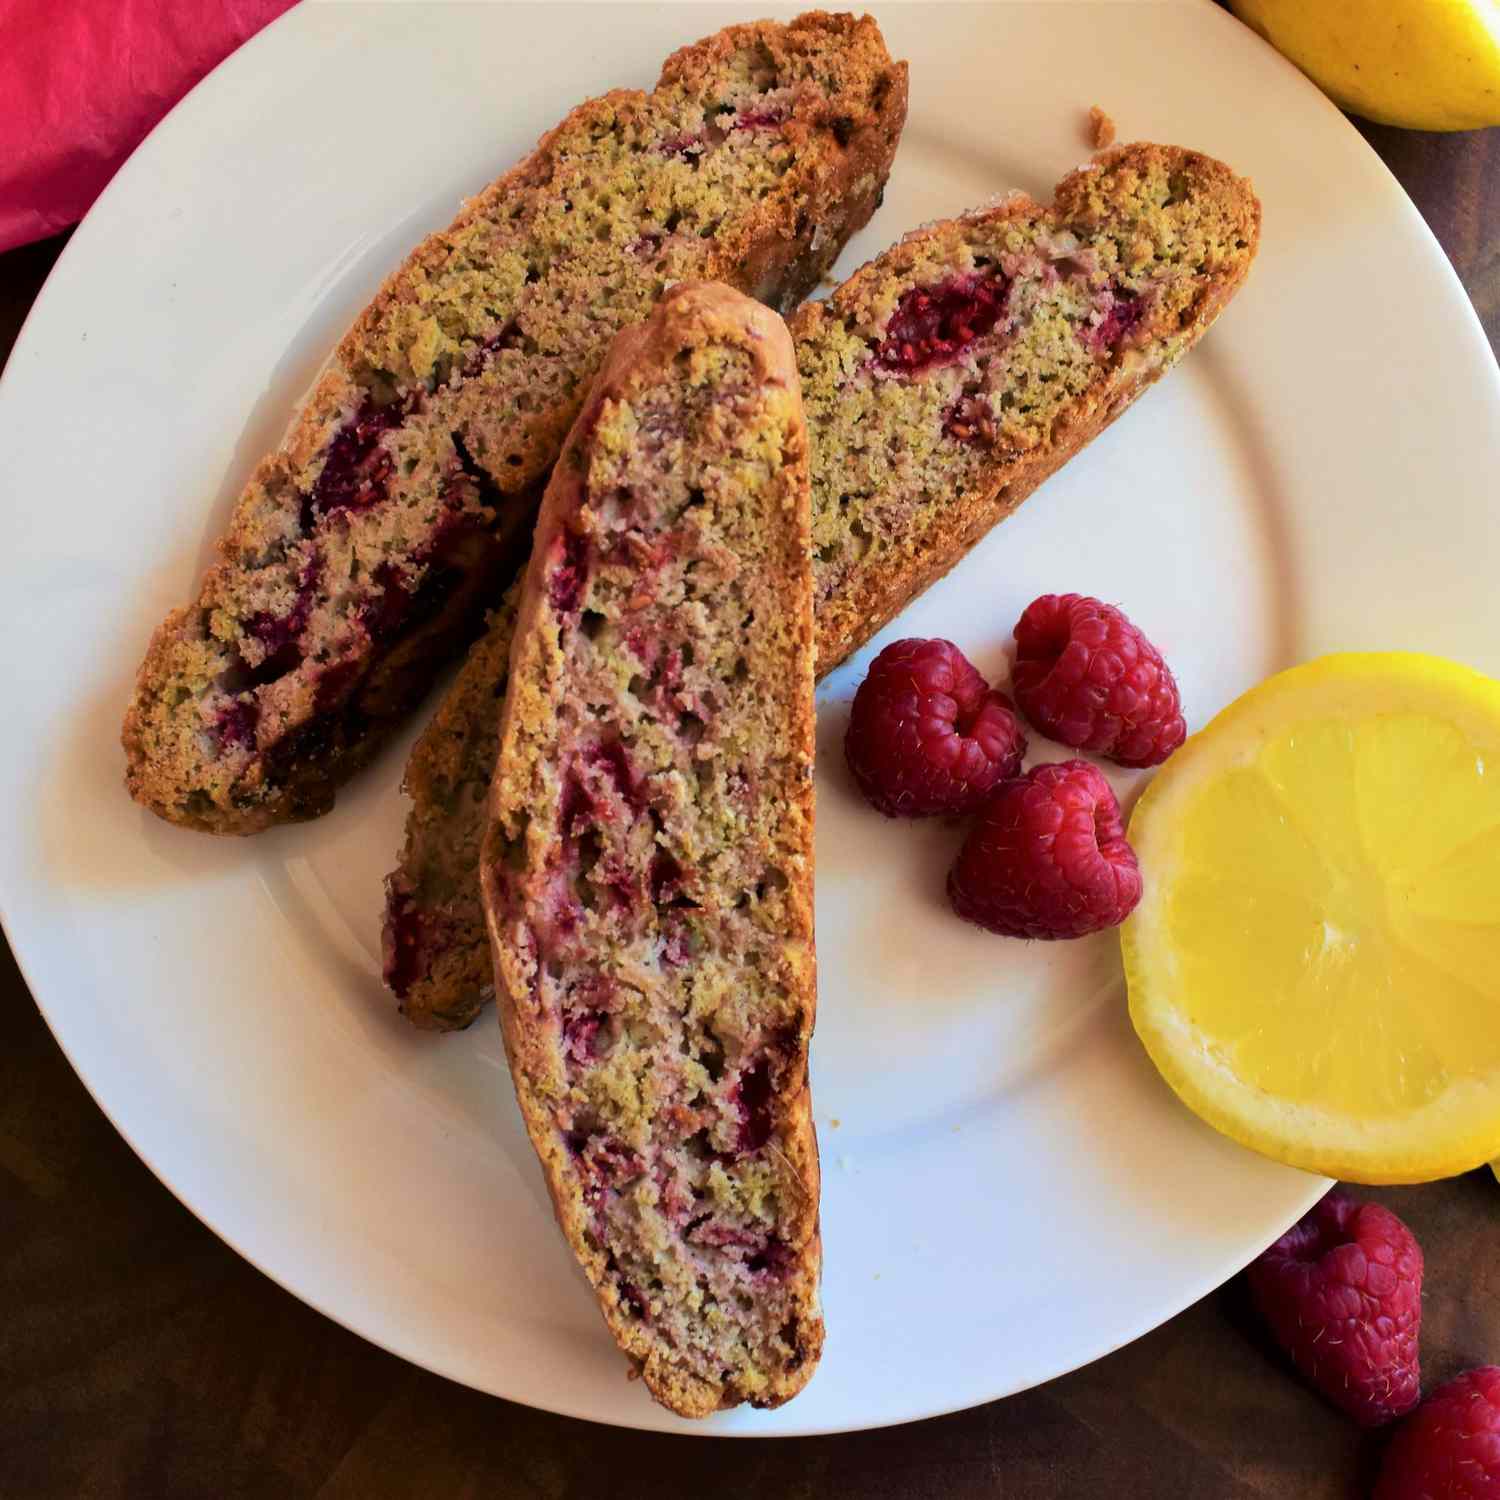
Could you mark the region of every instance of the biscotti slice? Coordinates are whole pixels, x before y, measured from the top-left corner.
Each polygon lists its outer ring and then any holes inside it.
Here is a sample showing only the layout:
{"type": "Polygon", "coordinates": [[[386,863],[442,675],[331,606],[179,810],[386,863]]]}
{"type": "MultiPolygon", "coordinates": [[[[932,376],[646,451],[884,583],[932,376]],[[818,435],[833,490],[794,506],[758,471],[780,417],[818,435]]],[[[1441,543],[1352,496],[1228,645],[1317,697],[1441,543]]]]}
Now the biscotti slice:
{"type": "MultiPolygon", "coordinates": [[[[1260,209],[1248,185],[1219,164],[1190,151],[1139,144],[1114,153],[1065,181],[1050,212],[1023,198],[921,231],[854,275],[826,304],[811,304],[792,318],[804,384],[814,485],[819,671],[831,669],[1154,380],[1199,337],[1242,280],[1255,250],[1260,209]]],[[[411,756],[405,780],[411,803],[401,863],[389,879],[385,934],[386,980],[409,1020],[427,1030],[468,1026],[491,995],[491,962],[480,912],[474,860],[498,731],[510,618],[502,611],[470,657],[411,756]]]]}
{"type": "Polygon", "coordinates": [[[740,1403],[776,1406],[801,1390],[821,1352],[817,1159],[806,1060],[815,1011],[812,887],[813,634],[806,439],[792,348],[780,318],[722,285],[675,288],[645,323],[619,335],[548,486],[520,606],[481,869],[505,1041],[521,1110],[544,1168],[561,1226],[596,1292],[609,1327],[660,1403],[690,1417],[740,1403]]]}
{"type": "Polygon", "coordinates": [[[247,833],[326,812],[339,783],[369,759],[479,622],[526,551],[541,485],[613,333],[643,316],[671,281],[714,277],[784,307],[806,294],[878,202],[905,115],[906,69],[891,62],[873,20],[813,13],[786,25],[764,22],[730,28],[669,58],[654,93],[616,92],[579,107],[523,162],[469,202],[451,226],[419,247],[354,324],[280,449],[261,463],[239,501],[195,602],[171,615],[151,640],[123,730],[130,794],[170,822],[220,833],[247,833]]]}
{"type": "Polygon", "coordinates": [[[384,979],[412,1023],[424,1030],[450,1031],[469,1026],[493,995],[493,963],[483,915],[477,872],[489,790],[496,759],[520,589],[519,579],[507,592],[411,752],[402,784],[411,802],[401,865],[387,877],[382,943],[384,979]]]}
{"type": "Polygon", "coordinates": [[[382,938],[383,978],[406,1018],[422,1030],[451,1031],[469,1026],[493,997],[493,962],[480,897],[478,866],[490,785],[497,756],[520,585],[516,585],[496,609],[409,755],[402,785],[410,801],[400,864],[387,878],[382,938]]]}
{"type": "Polygon", "coordinates": [[[918,230],[856,273],[825,301],[805,304],[791,318],[812,445],[819,672],[830,671],[952,566],[1045,479],[1095,437],[1198,341],[1242,283],[1257,249],[1261,208],[1249,184],[1214,159],[1176,147],[1136,144],[1103,153],[1059,183],[1050,209],[1018,194],[988,209],[918,230]]]}

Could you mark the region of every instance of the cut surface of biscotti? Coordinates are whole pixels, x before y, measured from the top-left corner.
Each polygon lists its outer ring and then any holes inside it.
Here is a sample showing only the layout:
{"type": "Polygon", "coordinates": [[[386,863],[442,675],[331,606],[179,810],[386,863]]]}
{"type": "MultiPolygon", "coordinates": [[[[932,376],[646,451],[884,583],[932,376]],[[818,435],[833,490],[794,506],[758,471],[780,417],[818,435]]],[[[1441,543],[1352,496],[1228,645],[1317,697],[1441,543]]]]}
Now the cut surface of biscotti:
{"type": "Polygon", "coordinates": [[[791,344],[779,317],[726,287],[702,283],[673,289],[646,322],[619,335],[549,483],[519,610],[481,869],[508,1058],[522,1113],[545,1170],[559,1220],[616,1338],[661,1403],[690,1417],[742,1402],[775,1406],[801,1390],[820,1355],[818,1173],[806,1064],[815,1006],[812,894],[813,624],[805,429],[791,344]]]}
{"type": "Polygon", "coordinates": [[[124,725],[128,790],[155,813],[187,827],[240,834],[326,812],[339,783],[370,758],[480,621],[525,553],[542,484],[613,333],[645,315],[667,284],[687,278],[717,278],[783,308],[807,293],[879,200],[905,114],[905,66],[892,64],[874,21],[812,13],[786,25],[764,22],[730,28],[671,57],[653,94],[618,91],[579,107],[523,162],[469,202],[451,226],[419,247],[355,323],[280,448],[255,469],[195,602],[170,616],[151,641],[124,725]]]}
{"type": "MultiPolygon", "coordinates": [[[[919,231],[852,276],[826,303],[809,304],[792,317],[808,421],[813,480],[819,670],[826,673],[942,572],[1194,343],[1243,280],[1256,246],[1260,210],[1249,185],[1206,156],[1174,148],[1138,144],[1111,153],[1065,180],[1050,211],[1022,197],[919,231]]],[[[473,865],[501,712],[499,671],[509,649],[509,617],[502,612],[476,647],[411,756],[405,784],[411,800],[405,848],[390,882],[385,928],[386,980],[408,1018],[426,1030],[469,1025],[491,994],[491,968],[473,865]]]]}

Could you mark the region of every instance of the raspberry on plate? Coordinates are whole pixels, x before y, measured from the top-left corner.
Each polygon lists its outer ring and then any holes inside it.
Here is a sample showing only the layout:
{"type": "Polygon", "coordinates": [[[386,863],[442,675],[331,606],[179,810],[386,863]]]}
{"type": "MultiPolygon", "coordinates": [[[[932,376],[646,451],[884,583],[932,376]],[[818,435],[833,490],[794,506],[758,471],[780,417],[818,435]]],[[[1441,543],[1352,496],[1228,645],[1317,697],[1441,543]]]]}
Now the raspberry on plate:
{"type": "Polygon", "coordinates": [[[1147,767],[1164,761],[1187,737],[1177,684],[1158,651],[1119,609],[1084,595],[1044,595],[1028,606],[1015,627],[1016,653],[1011,682],[1018,706],[1032,724],[1060,743],[1104,756],[1126,767],[1147,767]]]}
{"type": "Polygon", "coordinates": [[[1135,855],[1124,835],[1121,813],[1113,791],[1101,773],[1089,763],[1077,760],[1034,767],[1027,775],[1005,781],[987,802],[950,872],[947,889],[956,914],[997,934],[1037,939],[1074,938],[1118,925],[1138,903],[1142,883],[1135,855]]]}
{"type": "Polygon", "coordinates": [[[1372,1500],[1500,1500],[1500,1366],[1489,1365],[1473,1368],[1440,1387],[1428,1397],[1416,1413],[1398,1429],[1388,1449],[1372,1500]]]}
{"type": "Polygon", "coordinates": [[[1248,1268],[1252,1296],[1275,1336],[1305,1377],[1331,1402],[1366,1427],[1380,1426],[1414,1408],[1420,1395],[1419,1341],[1423,1255],[1408,1227],[1393,1213],[1376,1203],[1360,1203],[1340,1191],[1329,1194],[1248,1268]]]}
{"type": "Polygon", "coordinates": [[[1008,697],[991,687],[955,645],[947,640],[904,639],[887,646],[875,659],[855,695],[845,745],[847,762],[864,796],[878,810],[889,817],[917,817],[973,811],[999,782],[1019,773],[1027,741],[1008,697]]]}

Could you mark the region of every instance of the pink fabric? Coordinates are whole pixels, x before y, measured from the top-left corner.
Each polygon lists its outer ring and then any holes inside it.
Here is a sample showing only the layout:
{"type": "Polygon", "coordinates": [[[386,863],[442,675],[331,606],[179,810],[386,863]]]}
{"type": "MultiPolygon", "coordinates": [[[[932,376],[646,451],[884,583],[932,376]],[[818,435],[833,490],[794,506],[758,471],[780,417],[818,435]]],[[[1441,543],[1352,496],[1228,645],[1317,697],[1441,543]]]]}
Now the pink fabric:
{"type": "Polygon", "coordinates": [[[0,0],[0,251],[52,234],[79,220],[125,158],[173,104],[226,55],[295,2],[291,0],[0,0]]]}

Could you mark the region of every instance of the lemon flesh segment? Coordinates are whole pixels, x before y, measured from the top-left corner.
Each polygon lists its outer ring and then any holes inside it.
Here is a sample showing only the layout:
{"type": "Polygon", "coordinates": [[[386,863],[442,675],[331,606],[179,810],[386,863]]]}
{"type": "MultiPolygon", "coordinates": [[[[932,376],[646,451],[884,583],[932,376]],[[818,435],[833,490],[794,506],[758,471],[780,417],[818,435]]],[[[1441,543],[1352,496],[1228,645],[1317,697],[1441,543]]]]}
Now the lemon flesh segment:
{"type": "Polygon", "coordinates": [[[1230,0],[1233,11],[1295,64],[1341,107],[1379,123],[1426,130],[1464,130],[1500,124],[1500,0],[1230,0]]]}
{"type": "Polygon", "coordinates": [[[1413,1182],[1451,1175],[1500,1156],[1500,685],[1455,664],[1411,654],[1330,656],[1271,678],[1229,708],[1166,763],[1135,809],[1128,832],[1144,872],[1144,898],[1121,931],[1132,1019],[1154,1062],[1188,1106],[1236,1140],[1281,1162],[1358,1182],[1413,1182]]]}

